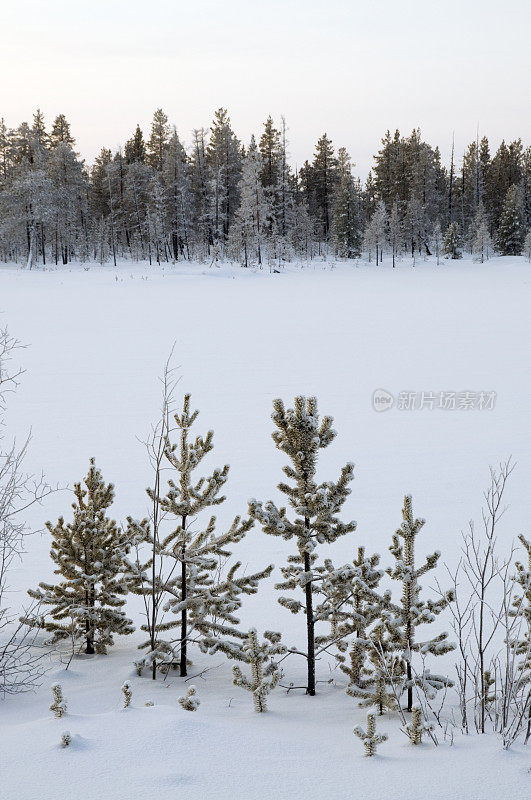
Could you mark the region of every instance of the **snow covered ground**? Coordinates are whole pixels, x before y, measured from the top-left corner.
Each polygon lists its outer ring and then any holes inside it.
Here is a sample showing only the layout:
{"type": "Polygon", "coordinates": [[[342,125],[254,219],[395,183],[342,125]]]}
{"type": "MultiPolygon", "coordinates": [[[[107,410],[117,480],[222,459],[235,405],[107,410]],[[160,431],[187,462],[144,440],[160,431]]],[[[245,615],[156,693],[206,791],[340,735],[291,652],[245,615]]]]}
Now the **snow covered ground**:
{"type": "MultiPolygon", "coordinates": [[[[356,462],[356,479],[344,515],[358,520],[357,534],[320,551],[338,563],[351,559],[359,543],[382,554],[385,565],[390,537],[399,524],[403,493],[412,493],[415,512],[428,519],[421,536],[419,557],[438,548],[451,566],[458,558],[460,533],[472,516],[479,517],[489,467],[512,454],[517,463],[506,495],[510,506],[501,530],[502,545],[531,529],[531,486],[529,341],[531,336],[531,265],[522,258],[496,258],[482,265],[470,261],[385,265],[317,263],[280,274],[196,265],[95,267],[28,272],[0,266],[0,319],[28,347],[18,355],[27,373],[9,405],[8,431],[21,437],[32,427],[28,467],[63,485],[82,478],[93,455],[107,480],[116,483],[115,519],[146,514],[149,468],[142,440],[157,417],[160,398],[159,374],[174,342],[182,392],[189,391],[200,412],[197,431],[215,430],[215,449],[208,463],[232,465],[226,503],[218,510],[221,523],[246,510],[248,497],[276,498],[284,458],[271,443],[271,401],[279,395],[289,403],[298,393],[318,395],[321,413],[333,414],[338,437],[322,455],[320,477],[335,477],[344,461],[356,462]],[[495,408],[399,409],[399,392],[441,392],[496,392],[495,408]],[[395,407],[381,414],[372,409],[372,394],[378,388],[394,395],[395,407]]],[[[194,715],[183,711],[176,700],[186,689],[176,676],[154,685],[131,670],[140,634],[121,640],[108,657],[79,657],[68,668],[53,662],[38,693],[0,702],[0,795],[3,800],[33,800],[38,791],[50,800],[75,798],[115,800],[160,795],[200,798],[342,798],[432,800],[448,798],[525,800],[530,792],[530,749],[517,745],[505,753],[494,736],[463,738],[411,748],[393,716],[378,721],[389,737],[376,759],[365,759],[351,728],[365,722],[365,712],[344,694],[342,675],[323,660],[318,664],[319,692],[315,699],[277,689],[270,698],[268,715],[253,715],[250,695],[231,684],[231,665],[221,657],[198,656],[191,674],[210,668],[195,681],[202,704],[194,715]],[[51,684],[60,680],[68,703],[68,716],[58,722],[48,711],[51,684]],[[120,685],[127,679],[133,684],[133,708],[121,711],[120,685]],[[59,748],[60,734],[68,728],[74,738],[70,749],[59,748]]],[[[287,644],[302,644],[304,620],[279,606],[272,586],[292,545],[253,528],[236,553],[250,569],[275,563],[275,575],[243,606],[243,624],[283,631],[287,644]]],[[[30,538],[24,561],[11,572],[11,606],[21,608],[27,588],[52,577],[48,533],[30,538]]],[[[32,527],[68,512],[72,496],[63,491],[29,514],[32,527]]],[[[286,662],[286,681],[300,681],[302,664],[294,657],[286,662]]],[[[131,599],[130,610],[139,623],[139,599],[131,599]]],[[[452,655],[443,664],[451,672],[452,655]]]]}

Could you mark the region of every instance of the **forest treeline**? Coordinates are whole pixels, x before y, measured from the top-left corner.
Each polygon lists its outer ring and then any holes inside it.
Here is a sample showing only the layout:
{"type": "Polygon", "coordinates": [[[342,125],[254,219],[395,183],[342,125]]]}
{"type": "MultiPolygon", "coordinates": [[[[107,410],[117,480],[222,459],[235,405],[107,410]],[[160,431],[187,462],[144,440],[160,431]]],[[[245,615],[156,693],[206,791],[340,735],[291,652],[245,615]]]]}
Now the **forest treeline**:
{"type": "Polygon", "coordinates": [[[235,136],[227,110],[217,110],[210,129],[194,129],[191,145],[186,149],[162,109],[155,112],[148,137],[138,125],[129,140],[115,152],[104,147],[89,168],[80,157],[67,118],[59,114],[49,130],[39,109],[31,121],[11,130],[0,120],[0,260],[28,264],[67,264],[73,261],[115,262],[119,259],[148,260],[152,263],[180,260],[216,261],[227,258],[249,266],[308,259],[330,254],[341,259],[364,255],[372,260],[422,254],[459,258],[465,250],[484,260],[493,249],[504,255],[517,255],[531,248],[531,146],[525,147],[520,139],[502,143],[492,155],[486,136],[471,143],[459,159],[453,150],[450,165],[443,165],[439,149],[424,141],[418,128],[408,136],[386,132],[366,182],[354,177],[352,160],[345,148],[336,149],[326,133],[318,139],[313,157],[296,171],[290,166],[285,120],[277,127],[269,116],[260,135],[245,145],[235,136]]]}

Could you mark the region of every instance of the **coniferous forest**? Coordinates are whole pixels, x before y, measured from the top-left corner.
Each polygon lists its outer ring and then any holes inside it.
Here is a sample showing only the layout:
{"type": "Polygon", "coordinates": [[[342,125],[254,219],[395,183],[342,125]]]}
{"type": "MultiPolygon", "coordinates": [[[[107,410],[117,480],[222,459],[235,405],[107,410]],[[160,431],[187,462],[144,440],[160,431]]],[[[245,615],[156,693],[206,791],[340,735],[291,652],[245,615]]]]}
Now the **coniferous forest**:
{"type": "Polygon", "coordinates": [[[374,165],[365,182],[358,179],[348,151],[332,142],[325,132],[317,141],[314,152],[297,171],[290,164],[286,122],[267,118],[259,135],[244,144],[233,130],[227,110],[219,108],[209,129],[195,129],[186,148],[162,108],[155,111],[150,131],[145,134],[139,126],[119,150],[103,148],[91,166],[85,163],[76,150],[76,141],[65,115],[57,116],[50,128],[38,109],[31,122],[10,130],[0,121],[0,260],[28,265],[64,265],[74,262],[117,263],[118,258],[156,263],[186,260],[213,262],[228,259],[249,266],[273,265],[293,260],[305,262],[319,255],[351,259],[363,255],[378,264],[382,258],[395,260],[403,256],[432,255],[456,259],[469,252],[483,262],[493,250],[502,255],[518,255],[531,249],[531,147],[518,140],[503,143],[492,153],[486,136],[470,143],[464,154],[452,152],[450,164],[443,164],[439,149],[424,141],[418,128],[409,135],[386,133],[374,158],[374,165]]]}

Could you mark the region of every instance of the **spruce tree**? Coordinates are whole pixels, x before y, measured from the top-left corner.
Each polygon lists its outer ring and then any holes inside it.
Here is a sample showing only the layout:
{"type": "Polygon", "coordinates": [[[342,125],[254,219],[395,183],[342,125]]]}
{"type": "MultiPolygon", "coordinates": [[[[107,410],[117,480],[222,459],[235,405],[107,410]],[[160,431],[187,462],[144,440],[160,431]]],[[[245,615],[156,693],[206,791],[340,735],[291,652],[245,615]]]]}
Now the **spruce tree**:
{"type": "Polygon", "coordinates": [[[70,639],[74,644],[84,642],[86,654],[105,653],[114,642],[113,636],[132,634],[134,627],[123,611],[127,586],[123,576],[125,565],[124,560],[130,548],[129,538],[106,513],[114,498],[113,484],[105,484],[100,472],[91,458],[89,471],[84,481],[85,489],[79,482],[74,485],[75,502],[72,506],[74,511],[73,521],[67,524],[62,516],[55,525],[47,521],[46,526],[53,538],[50,554],[57,567],[55,574],[63,576],[64,580],[57,584],[40,583],[38,590],[29,590],[28,594],[42,605],[52,607],[48,615],[33,615],[22,620],[32,627],[41,628],[52,634],[51,644],[70,639]]]}
{"type": "MultiPolygon", "coordinates": [[[[148,544],[154,556],[144,563],[130,563],[129,580],[133,592],[148,596],[156,584],[164,596],[164,612],[172,614],[176,618],[161,619],[155,625],[154,648],[151,641],[141,644],[141,648],[150,648],[150,653],[136,664],[139,671],[154,663],[178,667],[181,676],[186,676],[189,657],[189,644],[196,644],[202,652],[222,651],[229,657],[240,657],[246,634],[237,628],[239,620],[234,614],[242,605],[241,595],[257,593],[259,581],[272,573],[272,565],[261,571],[247,575],[237,575],[241,562],[232,564],[224,578],[220,568],[231,555],[228,547],[242,540],[253,524],[252,520],[242,520],[238,515],[225,533],[215,534],[216,517],[211,515],[204,527],[197,525],[198,516],[206,510],[223,503],[226,498],[219,495],[228,478],[229,465],[216,469],[207,477],[196,478],[193,473],[213,447],[213,432],[209,430],[205,437],[198,435],[190,442],[190,431],[199,413],[190,409],[190,394],[184,397],[182,413],[174,417],[179,434],[179,443],[172,443],[168,434],[164,444],[164,456],[172,475],[168,480],[168,491],[164,496],[160,489],[147,489],[149,498],[158,504],[165,519],[171,523],[171,529],[165,537],[156,539],[147,520],[138,521],[128,518],[130,534],[139,545],[148,544]]],[[[149,625],[143,625],[142,630],[149,631],[149,625]]]]}
{"type": "Polygon", "coordinates": [[[352,167],[350,157],[345,148],[340,148],[338,155],[338,167],[339,179],[334,197],[332,222],[333,238],[337,255],[343,258],[354,258],[360,256],[361,244],[361,222],[359,214],[359,199],[356,184],[352,175],[352,167]]]}
{"type": "Polygon", "coordinates": [[[279,603],[294,613],[302,611],[306,614],[307,652],[307,694],[315,696],[315,614],[313,592],[314,583],[320,580],[320,573],[315,571],[317,544],[330,544],[339,537],[355,530],[356,522],[342,523],[337,515],[350,492],[349,484],[353,477],[353,463],[344,466],[337,481],[317,484],[315,478],[319,450],[328,446],[337,434],[332,428],[333,419],[326,415],[320,422],[316,398],[297,396],[293,408],[286,410],[281,399],[274,400],[272,419],[277,429],[272,435],[275,446],[287,455],[291,463],[283,468],[284,474],[292,483],[280,482],[278,489],[287,496],[289,504],[296,514],[293,520],[288,519],[285,507],[278,508],[272,500],[264,504],[254,499],[249,502],[249,515],[260,523],[265,533],[280,536],[287,540],[295,538],[298,554],[289,556],[287,566],[282,569],[284,581],[275,586],[279,589],[304,589],[304,602],[292,598],[280,597],[279,603]]]}
{"type": "Polygon", "coordinates": [[[71,135],[70,126],[64,114],[60,114],[54,120],[50,136],[50,141],[51,147],[55,147],[61,143],[73,148],[75,144],[75,138],[71,135]]]}
{"type": "Polygon", "coordinates": [[[221,108],[217,110],[211,128],[210,140],[206,152],[206,160],[210,171],[212,183],[212,220],[214,237],[218,246],[222,246],[226,242],[233,219],[239,205],[240,199],[239,187],[242,167],[242,155],[239,141],[232,130],[228,113],[226,109],[221,108]]]}
{"type": "Polygon", "coordinates": [[[272,207],[261,180],[261,158],[253,136],[243,164],[242,176],[239,186],[241,201],[231,229],[231,237],[236,257],[242,259],[243,266],[247,267],[255,262],[260,266],[264,261],[267,236],[271,234],[273,219],[272,207]]]}
{"type": "Polygon", "coordinates": [[[124,153],[125,159],[128,164],[135,162],[145,163],[146,159],[146,147],[143,136],[143,133],[139,125],[137,124],[135,131],[131,139],[126,142],[124,149],[124,153]]]}
{"type": "Polygon", "coordinates": [[[416,640],[417,629],[420,625],[432,623],[437,615],[441,613],[453,599],[453,593],[449,591],[436,601],[420,599],[422,588],[418,579],[436,567],[440,554],[437,550],[427,557],[425,563],[418,569],[415,562],[415,552],[416,538],[425,523],[424,519],[414,517],[412,509],[412,497],[406,494],[402,511],[403,522],[393,536],[393,542],[389,549],[395,559],[395,566],[386,570],[390,577],[402,584],[402,597],[400,605],[384,615],[384,620],[389,632],[395,650],[401,653],[405,668],[406,678],[404,688],[407,688],[407,710],[411,712],[413,704],[413,688],[415,684],[428,693],[453,684],[449,679],[431,673],[424,669],[420,675],[414,675],[412,661],[414,653],[429,654],[438,656],[455,649],[455,645],[449,642],[447,633],[442,633],[431,639],[420,642],[416,640]]]}
{"type": "Polygon", "coordinates": [[[525,227],[524,214],[521,189],[516,186],[512,186],[507,192],[501,213],[496,238],[497,246],[502,255],[519,255],[522,253],[525,237],[525,227]]]}
{"type": "Polygon", "coordinates": [[[458,224],[456,222],[452,222],[449,226],[446,232],[443,245],[443,253],[446,257],[454,260],[462,257],[460,246],[461,238],[458,224]]]}
{"type": "Polygon", "coordinates": [[[170,127],[168,123],[168,118],[162,109],[158,108],[154,113],[151,128],[151,133],[147,145],[147,160],[150,166],[157,171],[161,172],[163,167],[166,151],[170,135],[170,127]]]}

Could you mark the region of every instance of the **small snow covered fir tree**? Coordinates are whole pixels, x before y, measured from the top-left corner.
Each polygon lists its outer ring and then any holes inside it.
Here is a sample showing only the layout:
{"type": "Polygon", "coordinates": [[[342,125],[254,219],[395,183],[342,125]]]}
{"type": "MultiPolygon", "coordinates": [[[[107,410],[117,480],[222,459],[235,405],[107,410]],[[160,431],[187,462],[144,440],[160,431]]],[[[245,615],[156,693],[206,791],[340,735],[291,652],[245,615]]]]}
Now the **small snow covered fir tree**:
{"type": "Polygon", "coordinates": [[[131,706],[132,696],[132,690],[130,685],[127,681],[122,685],[121,689],[123,697],[123,708],[126,709],[131,706]]]}
{"type": "Polygon", "coordinates": [[[320,601],[316,608],[315,615],[317,619],[329,620],[331,627],[329,635],[316,637],[317,645],[335,646],[339,651],[336,657],[340,664],[340,668],[349,678],[349,686],[359,686],[366,671],[364,666],[367,652],[370,646],[369,629],[381,616],[382,608],[390,602],[390,593],[380,596],[376,590],[384,571],[378,568],[379,555],[366,556],[364,547],[359,547],[357,556],[351,563],[335,569],[330,560],[325,560],[323,569],[317,570],[322,579],[319,589],[320,601]]]}
{"type": "Polygon", "coordinates": [[[55,573],[65,578],[58,584],[41,583],[38,590],[29,590],[29,595],[43,605],[52,607],[49,616],[34,615],[22,618],[26,624],[43,629],[52,634],[51,643],[70,639],[73,643],[84,642],[86,654],[103,653],[113,644],[113,634],[125,635],[134,632],[133,624],[121,609],[124,605],[127,586],[124,580],[125,558],[130,548],[129,538],[106,513],[114,498],[113,484],[105,484],[99,470],[91,458],[89,472],[84,480],[85,488],[79,482],[73,487],[76,501],[73,505],[74,517],[70,524],[61,517],[55,526],[48,522],[46,526],[53,537],[50,555],[57,566],[55,573]]]}
{"type": "Polygon", "coordinates": [[[67,707],[63,694],[61,685],[58,683],[56,683],[51,686],[53,699],[49,709],[54,713],[54,717],[58,719],[62,717],[66,713],[67,707]]]}
{"type": "Polygon", "coordinates": [[[455,645],[449,642],[447,633],[442,633],[432,639],[416,642],[417,627],[423,624],[432,623],[437,615],[441,613],[454,598],[451,590],[435,601],[421,599],[421,588],[419,578],[435,568],[441,553],[437,551],[427,557],[425,563],[420,568],[416,568],[415,557],[416,537],[425,523],[424,519],[415,518],[413,514],[411,496],[405,495],[402,513],[403,521],[401,526],[394,535],[390,550],[395,559],[395,566],[386,570],[391,578],[402,583],[402,597],[401,604],[383,615],[394,648],[401,653],[405,665],[407,696],[407,710],[411,712],[413,705],[413,687],[416,685],[429,694],[444,687],[453,685],[451,681],[443,676],[435,675],[424,669],[420,674],[414,676],[412,663],[413,653],[440,655],[455,649],[455,645]]]}
{"type": "MultiPolygon", "coordinates": [[[[521,619],[521,625],[518,630],[519,637],[511,643],[517,655],[521,657],[518,665],[519,673],[531,682],[531,542],[520,534],[519,539],[527,555],[527,563],[516,562],[516,581],[521,588],[522,592],[520,596],[516,598],[513,604],[512,615],[521,619]]],[[[530,708],[530,719],[531,717],[531,706],[530,708]]]]}
{"type": "Polygon", "coordinates": [[[289,504],[295,513],[294,519],[289,521],[285,508],[279,508],[271,501],[264,504],[252,498],[249,503],[250,516],[259,521],[265,533],[280,536],[287,540],[295,538],[298,553],[288,557],[288,565],[282,569],[284,581],[275,586],[279,589],[303,589],[304,602],[294,598],[280,597],[278,602],[293,613],[303,611],[306,615],[307,649],[305,656],[307,660],[307,694],[315,696],[315,633],[314,584],[322,579],[320,572],[315,570],[317,544],[330,544],[340,536],[356,530],[356,522],[342,523],[337,515],[350,492],[349,484],[353,477],[353,464],[349,463],[343,468],[338,481],[316,484],[315,478],[319,449],[329,446],[336,434],[332,427],[332,418],[326,415],[320,422],[316,398],[295,397],[294,408],[286,410],[281,399],[274,400],[272,417],[277,429],[271,434],[276,446],[288,456],[291,463],[282,469],[292,484],[281,482],[278,487],[288,498],[289,504]]]}
{"type": "Polygon", "coordinates": [[[72,740],[72,737],[69,731],[64,731],[61,736],[61,745],[63,748],[67,747],[71,744],[72,740]]]}
{"type": "Polygon", "coordinates": [[[397,698],[400,694],[403,683],[405,671],[402,659],[396,655],[388,633],[384,625],[380,623],[374,627],[367,641],[368,665],[363,665],[357,682],[351,681],[346,691],[351,697],[358,698],[360,707],[375,706],[379,715],[383,715],[385,711],[397,709],[397,698]]]}
{"type": "Polygon", "coordinates": [[[264,632],[265,641],[260,643],[255,629],[250,629],[242,648],[246,663],[250,664],[251,672],[251,679],[244,676],[239,666],[233,666],[234,684],[252,692],[255,712],[259,713],[267,711],[266,695],[275,688],[280,678],[281,673],[274,660],[274,656],[286,653],[286,649],[280,642],[281,634],[269,631],[264,632]]]}
{"type": "Polygon", "coordinates": [[[216,517],[211,516],[203,527],[197,524],[198,516],[205,510],[222,503],[225,499],[220,493],[228,478],[229,465],[216,469],[207,477],[195,478],[194,472],[203,459],[213,448],[213,431],[190,442],[190,431],[199,413],[190,409],[190,395],[185,395],[182,414],[175,414],[175,422],[180,433],[178,445],[166,437],[164,455],[173,476],[168,479],[168,493],[147,489],[149,497],[158,504],[166,521],[171,523],[170,532],[163,538],[155,538],[148,521],[128,519],[130,534],[140,545],[148,543],[157,560],[155,571],[153,557],[143,564],[130,564],[129,578],[132,591],[145,595],[150,594],[154,580],[164,597],[163,611],[175,616],[161,620],[155,624],[155,648],[149,640],[140,647],[150,647],[150,654],[136,664],[139,671],[154,662],[179,668],[180,676],[186,676],[190,644],[197,644],[202,652],[222,651],[229,657],[239,657],[246,634],[235,627],[240,623],[235,613],[241,606],[241,595],[256,593],[260,580],[272,573],[272,565],[261,571],[247,575],[237,575],[242,562],[236,562],[229,568],[225,577],[220,572],[221,566],[232,555],[229,546],[241,541],[253,524],[253,520],[242,520],[238,515],[225,533],[215,534],[216,517]]]}
{"type": "Polygon", "coordinates": [[[446,232],[443,245],[443,251],[442,251],[446,258],[456,259],[460,259],[462,255],[460,248],[461,238],[458,224],[456,222],[452,222],[449,226],[446,232]]]}
{"type": "Polygon", "coordinates": [[[388,738],[386,734],[377,735],[376,730],[376,716],[370,712],[367,716],[367,731],[365,731],[358,725],[353,731],[356,736],[363,742],[365,749],[365,756],[370,757],[376,755],[378,744],[385,742],[388,738]]]}
{"type": "Polygon", "coordinates": [[[421,708],[418,706],[413,706],[412,711],[411,721],[406,725],[404,730],[412,745],[420,745],[422,742],[422,737],[424,733],[429,733],[432,729],[433,726],[425,721],[423,715],[421,708]]]}
{"type": "Polygon", "coordinates": [[[197,691],[195,686],[191,685],[188,689],[186,696],[180,697],[178,698],[178,702],[184,710],[191,711],[196,711],[200,704],[200,700],[197,696],[197,691]]]}

